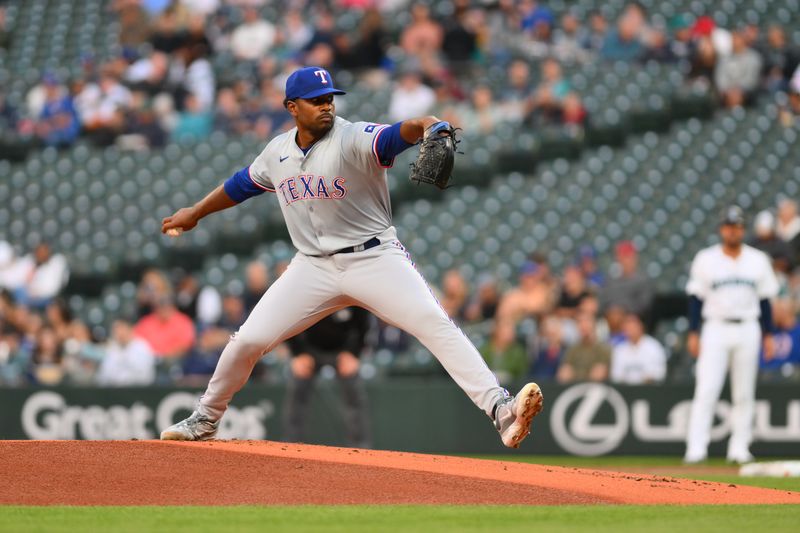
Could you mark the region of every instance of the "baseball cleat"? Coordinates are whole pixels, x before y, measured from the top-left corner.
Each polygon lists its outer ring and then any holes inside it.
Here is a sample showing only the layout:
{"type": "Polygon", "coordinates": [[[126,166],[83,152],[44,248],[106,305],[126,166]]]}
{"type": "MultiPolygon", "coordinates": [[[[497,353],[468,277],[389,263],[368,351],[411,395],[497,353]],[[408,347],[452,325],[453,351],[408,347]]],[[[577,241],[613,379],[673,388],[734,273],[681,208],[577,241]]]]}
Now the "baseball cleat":
{"type": "Polygon", "coordinates": [[[213,421],[195,411],[188,418],[177,423],[162,431],[159,439],[164,440],[191,441],[198,441],[211,440],[216,436],[219,425],[219,421],[213,421]]]}
{"type": "Polygon", "coordinates": [[[705,463],[707,460],[707,455],[703,454],[702,455],[698,454],[697,455],[693,454],[686,454],[682,461],[684,465],[695,465],[705,463]]]}
{"type": "Polygon", "coordinates": [[[501,400],[496,407],[494,424],[500,434],[503,445],[512,448],[517,448],[530,432],[532,419],[541,412],[543,405],[543,397],[540,387],[535,383],[529,383],[522,388],[517,395],[513,397],[509,396],[501,400]]]}
{"type": "Polygon", "coordinates": [[[747,453],[729,456],[727,458],[726,462],[730,464],[742,465],[754,462],[755,460],[754,456],[748,452],[747,453]]]}

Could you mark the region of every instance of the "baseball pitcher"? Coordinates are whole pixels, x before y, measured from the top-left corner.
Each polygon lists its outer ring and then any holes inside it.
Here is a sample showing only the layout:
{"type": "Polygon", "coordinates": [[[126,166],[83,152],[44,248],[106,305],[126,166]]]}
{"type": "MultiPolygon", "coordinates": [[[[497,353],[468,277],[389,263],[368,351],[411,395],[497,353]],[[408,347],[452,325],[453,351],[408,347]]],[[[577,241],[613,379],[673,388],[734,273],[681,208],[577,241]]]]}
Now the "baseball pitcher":
{"type": "Polygon", "coordinates": [[[505,446],[517,447],[529,433],[532,420],[542,409],[543,397],[538,385],[529,382],[515,398],[500,386],[474,346],[441,308],[398,238],[392,225],[386,171],[397,155],[421,140],[421,150],[410,179],[445,188],[449,181],[456,141],[453,127],[431,115],[388,125],[361,122],[353,123],[335,116],[334,95],[346,94],[335,87],[330,72],[317,66],[297,69],[286,81],[285,106],[297,126],[271,140],[252,164],[238,172],[194,206],[181,209],[163,220],[162,232],[172,235],[193,229],[201,218],[266,192],[276,194],[294,246],[298,250],[285,273],[266,292],[243,325],[226,346],[208,386],[193,415],[161,432],[162,440],[205,440],[215,437],[220,420],[234,394],[245,384],[257,359],[284,341],[335,311],[350,306],[362,306],[383,320],[413,334],[430,350],[478,408],[492,418],[505,446]]]}

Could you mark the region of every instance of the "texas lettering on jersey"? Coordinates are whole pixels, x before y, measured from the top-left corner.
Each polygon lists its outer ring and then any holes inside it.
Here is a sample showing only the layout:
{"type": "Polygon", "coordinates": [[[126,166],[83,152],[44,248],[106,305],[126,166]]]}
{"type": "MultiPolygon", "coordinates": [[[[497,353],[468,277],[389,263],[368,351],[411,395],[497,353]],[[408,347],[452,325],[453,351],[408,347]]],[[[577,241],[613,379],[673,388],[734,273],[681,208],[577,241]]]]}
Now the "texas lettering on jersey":
{"type": "Polygon", "coordinates": [[[286,206],[298,201],[321,199],[332,199],[336,200],[344,198],[347,194],[346,181],[343,177],[336,177],[332,179],[325,178],[324,176],[304,175],[300,175],[283,179],[278,185],[277,190],[281,193],[286,206]]]}

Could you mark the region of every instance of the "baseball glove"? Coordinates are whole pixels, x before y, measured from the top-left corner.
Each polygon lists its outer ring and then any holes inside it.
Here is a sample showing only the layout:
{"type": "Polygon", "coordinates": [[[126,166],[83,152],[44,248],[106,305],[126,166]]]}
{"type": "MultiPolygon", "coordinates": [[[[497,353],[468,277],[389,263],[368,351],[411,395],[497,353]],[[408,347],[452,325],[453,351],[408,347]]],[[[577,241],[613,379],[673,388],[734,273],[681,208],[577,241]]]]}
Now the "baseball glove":
{"type": "Polygon", "coordinates": [[[426,130],[420,145],[419,154],[415,162],[411,163],[411,171],[410,178],[411,182],[432,184],[443,190],[448,188],[454,164],[454,158],[459,141],[456,136],[457,128],[453,128],[448,122],[440,121],[429,126],[426,130]]]}

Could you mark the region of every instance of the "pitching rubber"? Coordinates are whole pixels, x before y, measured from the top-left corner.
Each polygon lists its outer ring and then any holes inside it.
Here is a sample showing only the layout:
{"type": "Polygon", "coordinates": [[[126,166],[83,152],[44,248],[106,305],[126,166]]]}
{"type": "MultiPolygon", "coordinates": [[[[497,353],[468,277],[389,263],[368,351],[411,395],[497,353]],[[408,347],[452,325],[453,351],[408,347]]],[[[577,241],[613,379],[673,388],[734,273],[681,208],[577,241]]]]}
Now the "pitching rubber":
{"type": "Polygon", "coordinates": [[[528,383],[519,392],[516,397],[516,421],[511,425],[512,433],[510,441],[507,445],[513,448],[518,448],[521,443],[530,433],[533,418],[541,412],[543,407],[543,396],[540,387],[535,383],[528,383]]]}

